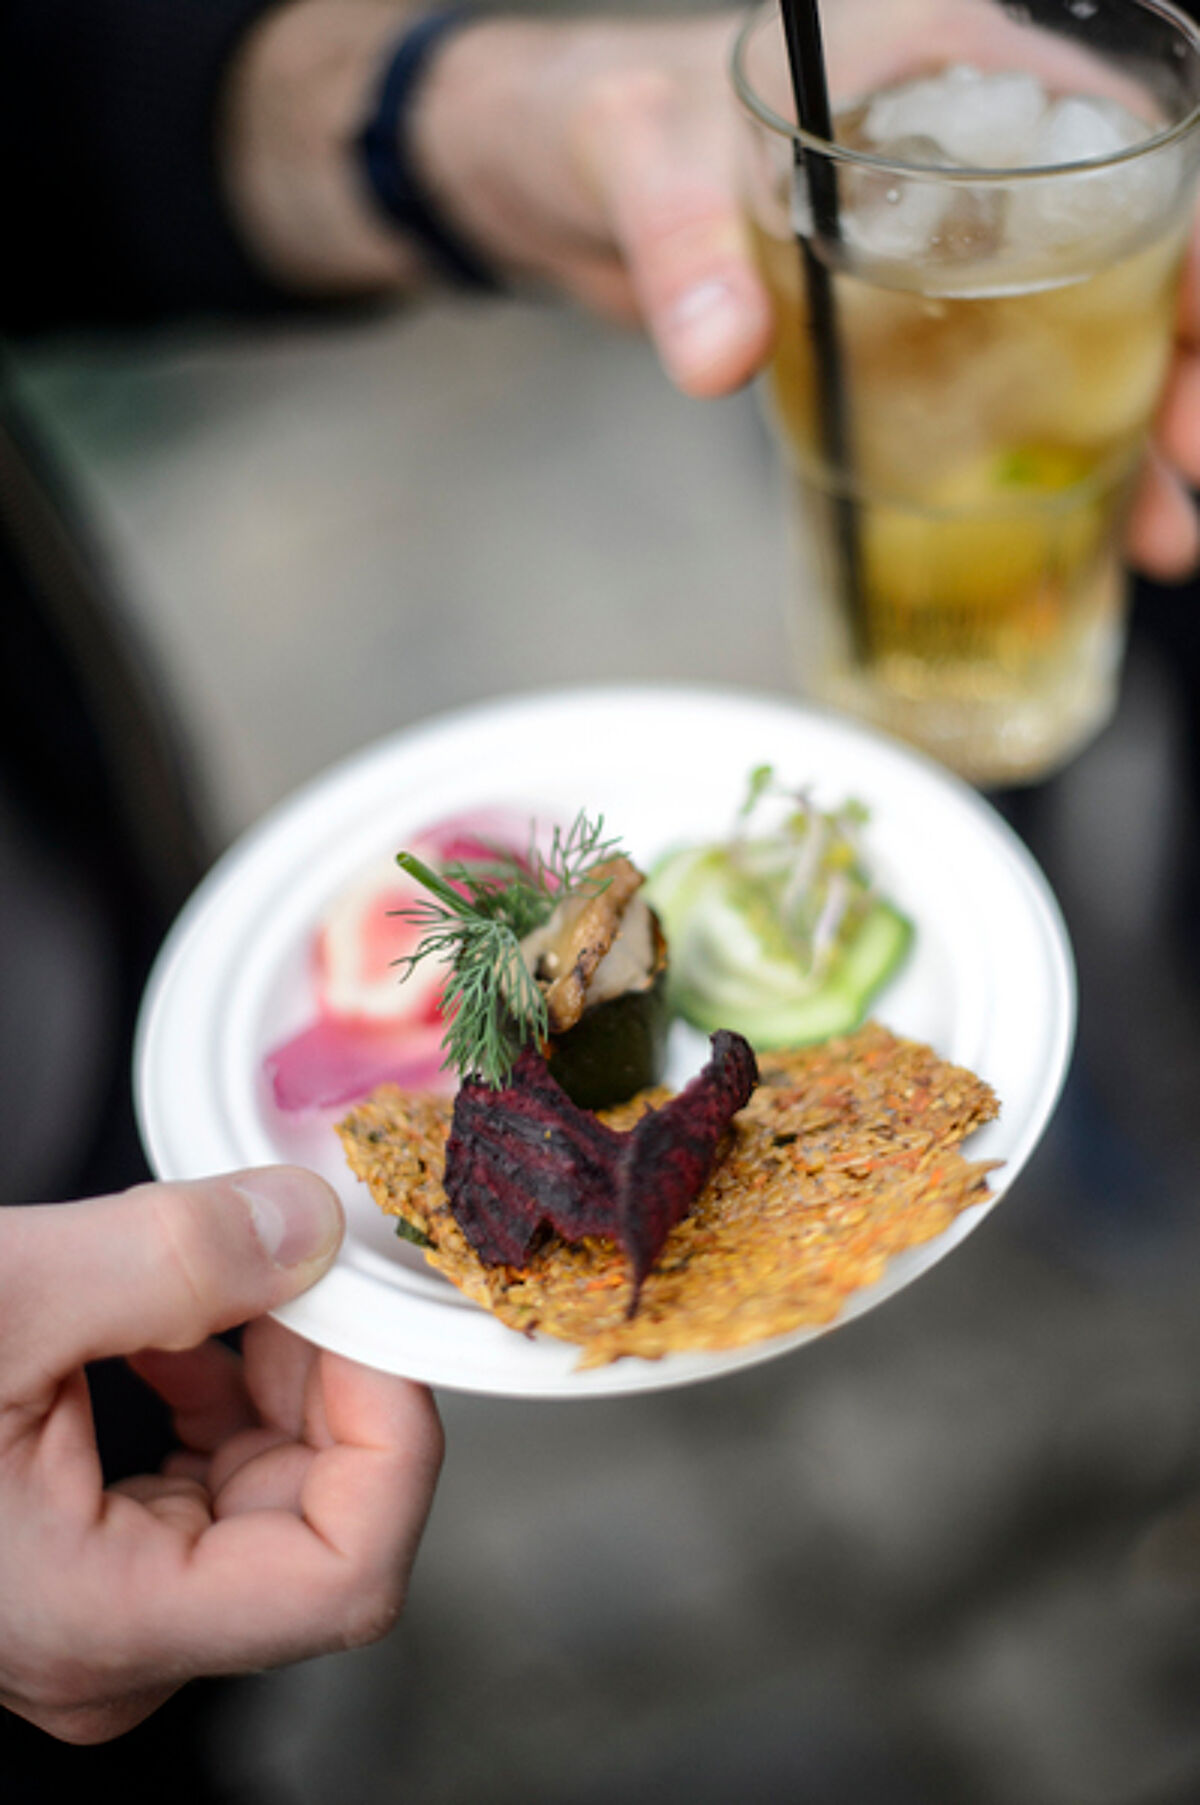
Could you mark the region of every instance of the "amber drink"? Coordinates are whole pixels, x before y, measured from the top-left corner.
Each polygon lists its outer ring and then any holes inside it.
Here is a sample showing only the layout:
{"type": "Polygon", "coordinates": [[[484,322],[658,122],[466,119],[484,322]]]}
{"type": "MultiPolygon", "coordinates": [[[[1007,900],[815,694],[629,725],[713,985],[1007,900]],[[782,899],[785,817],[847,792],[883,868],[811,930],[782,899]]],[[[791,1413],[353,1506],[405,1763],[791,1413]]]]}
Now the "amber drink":
{"type": "Polygon", "coordinates": [[[768,386],[790,492],[800,576],[789,610],[804,689],[922,745],[975,782],[995,786],[1041,777],[1083,745],[1108,718],[1116,694],[1125,622],[1124,530],[1167,366],[1196,176],[1200,53],[1191,23],[1166,7],[1108,3],[1007,9],[972,0],[920,8],[952,62],[928,54],[902,0],[826,4],[836,145],[808,141],[792,127],[775,16],[762,12],[742,32],[734,73],[747,122],[745,190],[750,231],[776,305],[777,337],[768,386]],[[811,168],[823,156],[835,173],[836,215],[815,228],[811,168]],[[814,325],[813,260],[828,288],[835,340],[814,325]],[[828,357],[834,355],[841,437],[830,439],[828,357]],[[1149,24],[1135,56],[1132,24],[1149,24]]]}

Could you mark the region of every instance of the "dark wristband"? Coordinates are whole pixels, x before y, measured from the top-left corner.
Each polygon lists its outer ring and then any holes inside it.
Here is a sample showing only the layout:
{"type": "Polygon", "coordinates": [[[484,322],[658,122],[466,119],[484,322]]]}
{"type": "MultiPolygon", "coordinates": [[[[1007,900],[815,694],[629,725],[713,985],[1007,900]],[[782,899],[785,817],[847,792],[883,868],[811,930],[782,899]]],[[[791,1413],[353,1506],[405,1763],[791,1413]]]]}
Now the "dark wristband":
{"type": "Polygon", "coordinates": [[[402,34],[385,66],[376,109],[357,140],[364,172],[372,196],[390,222],[416,241],[442,274],[459,286],[495,292],[501,285],[482,259],[444,222],[426,191],[413,162],[410,134],[411,103],[431,57],[444,37],[474,16],[470,9],[455,8],[428,14],[402,34]]]}

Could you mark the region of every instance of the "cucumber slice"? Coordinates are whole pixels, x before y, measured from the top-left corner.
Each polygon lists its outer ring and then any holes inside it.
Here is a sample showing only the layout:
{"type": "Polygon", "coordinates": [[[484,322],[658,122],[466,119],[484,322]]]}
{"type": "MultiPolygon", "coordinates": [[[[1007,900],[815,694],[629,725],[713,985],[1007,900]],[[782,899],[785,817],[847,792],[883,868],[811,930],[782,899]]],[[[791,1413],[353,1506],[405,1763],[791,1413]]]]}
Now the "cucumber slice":
{"type": "Polygon", "coordinates": [[[774,886],[750,882],[736,869],[727,848],[718,844],[684,849],[662,859],[650,878],[649,897],[664,922],[670,948],[670,998],[677,1013],[709,1034],[721,1028],[737,1030],[758,1048],[801,1045],[850,1031],[863,1020],[874,997],[905,960],[914,934],[911,922],[887,899],[870,895],[859,872],[865,909],[843,923],[817,979],[790,947],[773,904],[774,886]]]}
{"type": "Polygon", "coordinates": [[[912,923],[892,905],[882,900],[873,905],[861,924],[838,953],[820,985],[804,994],[795,994],[794,974],[772,962],[763,962],[755,973],[726,971],[719,982],[708,982],[704,971],[676,976],[670,989],[674,1006],[687,1021],[709,1033],[723,1027],[739,1031],[757,1048],[799,1046],[851,1031],[863,1021],[873,998],[904,961],[912,941],[912,923]]]}

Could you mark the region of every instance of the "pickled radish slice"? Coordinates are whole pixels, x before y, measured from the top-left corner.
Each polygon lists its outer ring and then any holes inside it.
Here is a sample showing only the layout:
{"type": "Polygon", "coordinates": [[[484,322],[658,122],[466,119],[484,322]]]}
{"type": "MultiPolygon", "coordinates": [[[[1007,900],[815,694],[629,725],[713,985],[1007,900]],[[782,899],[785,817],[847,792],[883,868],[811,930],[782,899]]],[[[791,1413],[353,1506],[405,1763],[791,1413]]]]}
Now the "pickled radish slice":
{"type": "MultiPolygon", "coordinates": [[[[439,1020],[444,973],[434,964],[421,966],[404,976],[399,963],[415,950],[421,931],[398,914],[424,899],[425,889],[389,860],[361,874],[336,900],[318,931],[315,956],[318,1005],[324,1014],[365,1021],[405,1020],[428,1022],[439,1020]]],[[[411,842],[410,850],[437,870],[458,862],[486,860],[499,848],[526,850],[529,834],[528,821],[491,813],[456,817],[423,832],[411,842]]]]}
{"type": "Polygon", "coordinates": [[[399,918],[399,912],[412,906],[423,895],[419,884],[392,869],[368,873],[338,899],[318,933],[315,953],[317,1000],[323,1014],[360,1021],[433,1020],[438,1016],[444,973],[437,964],[420,965],[402,981],[399,962],[414,951],[421,935],[416,925],[399,918]]]}
{"type": "MultiPolygon", "coordinates": [[[[364,1095],[384,1081],[412,1089],[453,1089],[454,1076],[444,1071],[442,995],[446,972],[434,962],[422,964],[406,977],[400,964],[420,940],[420,930],[397,914],[425,896],[422,887],[387,859],[357,876],[333,902],[316,932],[313,951],[315,1019],[265,1057],[264,1066],[277,1107],[288,1112],[339,1107],[364,1095]]],[[[458,862],[486,860],[502,848],[524,854],[529,844],[529,818],[492,810],[454,817],[425,830],[407,844],[424,862],[441,869],[458,862]]]]}

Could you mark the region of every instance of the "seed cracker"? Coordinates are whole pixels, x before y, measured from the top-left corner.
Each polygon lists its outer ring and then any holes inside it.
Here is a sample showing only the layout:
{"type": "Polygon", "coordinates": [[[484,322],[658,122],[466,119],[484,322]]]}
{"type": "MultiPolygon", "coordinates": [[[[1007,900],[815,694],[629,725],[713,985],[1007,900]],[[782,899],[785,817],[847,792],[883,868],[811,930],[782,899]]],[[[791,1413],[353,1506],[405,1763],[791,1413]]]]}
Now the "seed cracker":
{"type": "MultiPolygon", "coordinates": [[[[630,1354],[653,1360],[673,1352],[727,1350],[835,1319],[852,1293],[880,1278],[891,1256],[943,1233],[963,1210],[986,1199],[992,1162],[970,1161],[960,1142],[999,1111],[991,1088],[968,1071],[940,1060],[931,1049],[870,1022],[854,1033],[808,1049],[760,1055],[761,1084],[734,1122],[717,1166],[689,1215],[673,1229],[630,1317],[631,1279],[625,1255],[613,1243],[593,1238],[573,1245],[549,1234],[523,1268],[482,1265],[449,1211],[441,1180],[454,1100],[382,1086],[349,1114],[338,1130],[352,1171],[366,1182],[377,1204],[428,1238],[427,1262],[514,1330],[544,1333],[581,1346],[580,1367],[596,1367],[630,1354]]],[[[669,1093],[648,1092],[601,1116],[621,1129],[669,1093]]]]}

